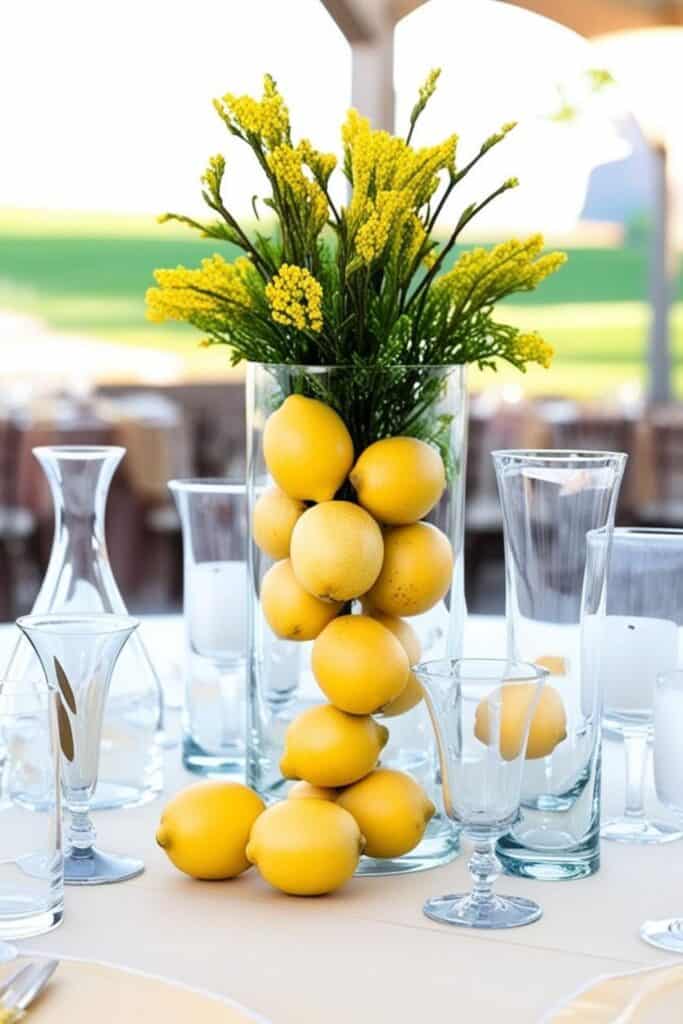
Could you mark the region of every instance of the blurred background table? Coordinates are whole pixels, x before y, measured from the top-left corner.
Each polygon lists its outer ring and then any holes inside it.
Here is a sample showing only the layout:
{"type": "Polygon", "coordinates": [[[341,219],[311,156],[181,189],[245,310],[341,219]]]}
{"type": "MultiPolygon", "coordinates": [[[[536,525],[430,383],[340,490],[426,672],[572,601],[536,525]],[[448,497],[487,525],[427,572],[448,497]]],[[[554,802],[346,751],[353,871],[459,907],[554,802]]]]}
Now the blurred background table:
{"type": "MultiPolygon", "coordinates": [[[[683,911],[679,843],[649,849],[602,843],[603,868],[596,876],[579,882],[552,884],[505,878],[500,889],[539,900],[545,913],[537,925],[507,932],[471,933],[439,926],[422,916],[421,907],[427,896],[468,887],[464,857],[443,868],[402,877],[354,880],[335,896],[312,899],[287,898],[273,891],[252,871],[230,883],[195,882],[177,873],[153,841],[163,801],[175,790],[195,780],[180,769],[178,749],[166,753],[167,775],[164,797],[144,808],[96,815],[96,826],[107,849],[143,857],[148,868],[143,876],[123,885],[67,890],[64,925],[51,934],[22,945],[28,949],[104,961],[153,973],[228,996],[262,1014],[273,1024],[346,1024],[349,1020],[412,1024],[416,1021],[458,1020],[481,1023],[536,1024],[553,1005],[596,976],[665,962],[666,956],[638,940],[641,921],[683,911]]],[[[180,656],[182,645],[182,621],[176,617],[147,617],[141,627],[162,671],[180,656]]],[[[492,656],[503,652],[504,632],[501,618],[470,616],[466,637],[467,654],[492,656]]],[[[619,810],[623,799],[622,749],[610,740],[605,745],[604,800],[608,812],[619,810]]],[[[0,626],[0,658],[12,640],[12,627],[0,626]]]]}

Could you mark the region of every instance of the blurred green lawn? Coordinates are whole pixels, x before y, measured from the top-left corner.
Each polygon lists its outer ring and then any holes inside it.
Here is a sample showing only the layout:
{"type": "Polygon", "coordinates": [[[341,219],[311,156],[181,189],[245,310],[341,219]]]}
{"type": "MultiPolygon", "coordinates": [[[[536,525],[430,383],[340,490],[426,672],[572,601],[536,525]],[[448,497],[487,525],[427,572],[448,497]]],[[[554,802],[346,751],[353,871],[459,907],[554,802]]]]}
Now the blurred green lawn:
{"type": "MultiPolygon", "coordinates": [[[[171,225],[157,226],[151,219],[41,214],[0,210],[0,308],[37,316],[57,331],[135,346],[145,346],[180,353],[192,377],[223,375],[228,363],[221,349],[198,349],[196,332],[181,325],[153,325],[144,320],[144,292],[152,281],[152,270],[157,266],[194,265],[216,245],[193,237],[187,230],[171,225]]],[[[580,396],[598,396],[635,382],[645,383],[645,357],[648,318],[646,249],[643,244],[623,248],[570,250],[568,265],[536,292],[509,300],[499,315],[523,327],[540,331],[557,348],[552,373],[535,368],[523,377],[511,368],[502,368],[497,380],[515,381],[531,393],[562,393],[580,396]]],[[[675,391],[683,394],[683,287],[679,287],[674,315],[675,391]]],[[[482,378],[473,370],[474,386],[496,384],[490,370],[482,378]]]]}

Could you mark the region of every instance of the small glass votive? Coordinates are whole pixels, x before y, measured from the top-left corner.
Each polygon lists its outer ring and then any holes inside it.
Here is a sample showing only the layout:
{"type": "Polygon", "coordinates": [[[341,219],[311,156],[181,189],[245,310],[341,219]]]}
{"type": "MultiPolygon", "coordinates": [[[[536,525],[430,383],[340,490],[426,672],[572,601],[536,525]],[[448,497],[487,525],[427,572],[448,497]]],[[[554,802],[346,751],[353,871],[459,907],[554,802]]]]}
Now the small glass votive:
{"type": "MultiPolygon", "coordinates": [[[[683,817],[683,670],[659,674],[655,685],[654,704],[654,773],[657,798],[663,804],[683,817]]],[[[641,928],[641,937],[652,946],[672,952],[683,953],[683,915],[676,917],[646,921],[641,928]]]]}
{"type": "Polygon", "coordinates": [[[184,566],[185,680],[183,723],[183,764],[188,770],[205,775],[243,774],[245,764],[246,702],[246,632],[247,540],[246,491],[244,483],[215,477],[169,481],[169,487],[175,499],[182,524],[184,566]]]}
{"type": "Polygon", "coordinates": [[[64,873],[61,814],[59,737],[57,711],[57,694],[37,687],[33,693],[24,686],[21,691],[0,680],[0,940],[14,940],[28,938],[50,931],[62,922],[64,873]],[[31,794],[39,795],[43,813],[35,813],[30,802],[31,794]]]}

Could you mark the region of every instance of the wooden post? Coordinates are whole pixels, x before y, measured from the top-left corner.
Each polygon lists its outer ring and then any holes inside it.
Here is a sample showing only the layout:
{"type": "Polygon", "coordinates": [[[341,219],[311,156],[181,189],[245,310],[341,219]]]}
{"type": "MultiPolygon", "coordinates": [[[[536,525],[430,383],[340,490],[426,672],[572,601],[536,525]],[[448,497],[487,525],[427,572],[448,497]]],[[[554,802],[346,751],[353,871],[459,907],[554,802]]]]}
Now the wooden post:
{"type": "Polygon", "coordinates": [[[653,403],[668,402],[671,397],[671,355],[670,316],[675,276],[676,254],[673,242],[673,226],[671,216],[671,195],[666,146],[662,143],[654,143],[652,147],[654,162],[654,217],[650,255],[650,282],[651,320],[649,342],[649,400],[653,403]]]}
{"type": "Polygon", "coordinates": [[[369,118],[374,128],[393,132],[395,120],[394,69],[394,23],[388,19],[378,23],[373,34],[373,38],[371,42],[359,41],[352,43],[352,104],[360,113],[369,118]]]}

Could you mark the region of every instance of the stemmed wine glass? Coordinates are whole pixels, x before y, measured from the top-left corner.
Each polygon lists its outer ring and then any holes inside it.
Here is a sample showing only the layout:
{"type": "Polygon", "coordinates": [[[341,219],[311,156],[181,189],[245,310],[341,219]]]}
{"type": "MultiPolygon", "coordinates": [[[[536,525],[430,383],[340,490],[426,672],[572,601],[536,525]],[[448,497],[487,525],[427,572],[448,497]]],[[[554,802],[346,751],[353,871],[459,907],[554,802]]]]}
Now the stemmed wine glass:
{"type": "MultiPolygon", "coordinates": [[[[604,822],[600,833],[604,839],[641,844],[661,843],[683,838],[680,825],[647,818],[644,806],[644,782],[649,753],[648,746],[652,733],[655,682],[658,674],[674,671],[678,667],[680,627],[683,623],[683,530],[623,527],[613,530],[610,562],[607,579],[606,609],[600,667],[604,696],[603,720],[607,729],[623,736],[626,766],[626,795],[623,815],[604,822]]],[[[598,549],[608,543],[607,531],[597,530],[588,534],[589,549],[598,549]]]]}
{"type": "MultiPolygon", "coordinates": [[[[683,671],[678,670],[670,673],[661,674],[656,681],[654,707],[654,768],[655,784],[658,800],[683,816],[683,744],[681,740],[683,733],[683,671]]],[[[683,953],[683,916],[646,921],[641,928],[641,937],[653,946],[672,952],[683,953]]]]}
{"type": "Polygon", "coordinates": [[[446,659],[421,663],[415,670],[423,690],[436,735],[446,813],[475,845],[468,867],[474,883],[471,893],[433,897],[424,904],[424,914],[437,921],[460,926],[489,929],[511,928],[532,923],[542,915],[540,906],[527,898],[495,895],[492,885],[501,868],[495,854],[495,842],[508,831],[519,815],[522,774],[529,731],[547,671],[534,665],[506,660],[446,659]]]}
{"type": "Polygon", "coordinates": [[[90,802],[97,783],[103,715],[113,670],[121,650],[139,623],[130,617],[104,613],[91,615],[67,614],[31,615],[20,618],[17,623],[32,645],[41,663],[49,688],[59,692],[58,721],[61,752],[61,776],[64,801],[72,816],[68,836],[69,849],[64,861],[64,880],[66,884],[100,884],[122,881],[136,876],[144,870],[144,863],[137,859],[104,853],[94,847],[96,835],[90,816],[90,802]]]}

